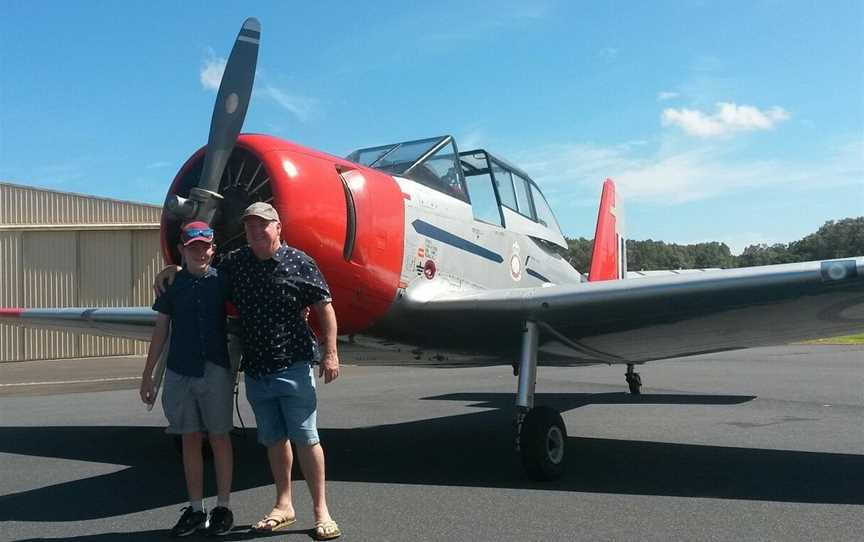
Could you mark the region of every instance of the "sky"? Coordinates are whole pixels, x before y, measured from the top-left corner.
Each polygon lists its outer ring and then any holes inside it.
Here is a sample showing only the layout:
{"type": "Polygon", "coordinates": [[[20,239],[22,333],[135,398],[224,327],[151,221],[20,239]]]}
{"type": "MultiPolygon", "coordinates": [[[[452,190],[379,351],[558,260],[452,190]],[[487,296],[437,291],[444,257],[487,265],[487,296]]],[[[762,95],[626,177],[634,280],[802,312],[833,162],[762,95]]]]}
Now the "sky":
{"type": "Polygon", "coordinates": [[[245,17],[258,17],[263,29],[255,87],[243,131],[270,134],[340,156],[362,147],[447,134],[454,136],[460,149],[485,148],[524,169],[541,186],[568,237],[593,237],[602,180],[612,177],[624,202],[627,238],[683,243],[724,241],[736,254],[749,244],[791,242],[817,230],[826,221],[864,215],[864,1],[579,1],[368,2],[76,1],[0,0],[0,181],[161,205],[176,170],[206,141],[221,70],[245,17]]]}

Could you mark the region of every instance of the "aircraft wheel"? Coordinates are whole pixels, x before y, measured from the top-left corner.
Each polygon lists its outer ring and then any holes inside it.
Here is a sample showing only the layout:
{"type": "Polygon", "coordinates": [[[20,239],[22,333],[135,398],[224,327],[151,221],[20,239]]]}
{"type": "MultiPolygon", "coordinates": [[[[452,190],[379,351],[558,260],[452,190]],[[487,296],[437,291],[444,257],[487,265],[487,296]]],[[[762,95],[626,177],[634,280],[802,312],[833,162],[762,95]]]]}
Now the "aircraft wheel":
{"type": "Polygon", "coordinates": [[[629,373],[626,378],[628,385],[630,393],[634,395],[641,395],[641,390],[642,382],[639,373],[629,373]]]}
{"type": "Polygon", "coordinates": [[[540,406],[529,411],[522,424],[520,439],[521,457],[523,466],[531,477],[537,480],[546,481],[558,479],[563,474],[567,436],[565,424],[559,413],[550,407],[540,406]]]}

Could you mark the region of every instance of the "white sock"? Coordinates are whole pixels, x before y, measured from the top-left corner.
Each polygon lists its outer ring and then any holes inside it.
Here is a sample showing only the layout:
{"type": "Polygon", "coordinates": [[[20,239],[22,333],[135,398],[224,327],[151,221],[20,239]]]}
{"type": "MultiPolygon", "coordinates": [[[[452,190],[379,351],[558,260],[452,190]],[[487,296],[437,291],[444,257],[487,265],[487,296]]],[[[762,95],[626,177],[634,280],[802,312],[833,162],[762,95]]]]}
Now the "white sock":
{"type": "Polygon", "coordinates": [[[224,498],[220,497],[217,497],[217,502],[216,506],[219,507],[223,507],[229,509],[230,509],[230,495],[224,498]]]}
{"type": "Polygon", "coordinates": [[[192,508],[193,512],[202,512],[204,511],[203,504],[203,499],[199,500],[190,501],[190,505],[192,508]]]}

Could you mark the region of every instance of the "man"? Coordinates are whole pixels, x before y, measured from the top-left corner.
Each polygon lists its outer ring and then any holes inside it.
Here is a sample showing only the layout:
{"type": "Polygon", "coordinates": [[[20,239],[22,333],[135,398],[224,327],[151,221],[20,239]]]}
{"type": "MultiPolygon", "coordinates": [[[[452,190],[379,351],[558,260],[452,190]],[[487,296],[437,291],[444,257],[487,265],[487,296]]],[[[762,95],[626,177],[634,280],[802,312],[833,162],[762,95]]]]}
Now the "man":
{"type": "MultiPolygon", "coordinates": [[[[315,517],[315,539],[329,540],[341,536],[341,531],[329,514],[325,493],[325,461],[317,430],[317,403],[315,379],[312,364],[319,356],[319,348],[305,318],[306,308],[311,307],[319,323],[323,349],[320,353],[320,375],[327,384],[337,378],[340,372],[336,343],[337,325],[328,287],[314,260],[302,252],[281,243],[281,223],[275,209],[270,204],[259,202],[249,206],[242,216],[248,246],[232,251],[217,265],[240,315],[244,354],[243,362],[247,397],[255,413],[259,442],[265,445],[276,488],[276,502],[271,512],[253,526],[253,530],[269,532],[282,529],[296,522],[291,493],[292,441],[296,445],[301,467],[312,497],[315,517]]],[[[172,274],[170,267],[157,276],[157,289],[161,289],[162,279],[172,274]]]]}
{"type": "Polygon", "coordinates": [[[234,378],[229,366],[226,338],[224,303],[224,290],[217,273],[210,265],[214,252],[213,231],[206,222],[192,222],[182,227],[181,242],[178,246],[184,265],[167,291],[156,299],[153,308],[159,313],[153,333],[140,387],[140,397],[147,405],[155,401],[152,379],[153,369],[164,348],[170,324],[173,330],[170,340],[162,401],[164,413],[169,423],[166,433],[181,434],[184,474],[190,503],[170,532],[171,536],[185,536],[204,529],[211,535],[226,535],[233,527],[233,515],[229,503],[233,464],[230,432],[233,427],[232,401],[234,378]],[[208,437],[213,452],[218,496],[207,526],[207,516],[203,506],[203,469],[202,446],[204,432],[208,437]]]}

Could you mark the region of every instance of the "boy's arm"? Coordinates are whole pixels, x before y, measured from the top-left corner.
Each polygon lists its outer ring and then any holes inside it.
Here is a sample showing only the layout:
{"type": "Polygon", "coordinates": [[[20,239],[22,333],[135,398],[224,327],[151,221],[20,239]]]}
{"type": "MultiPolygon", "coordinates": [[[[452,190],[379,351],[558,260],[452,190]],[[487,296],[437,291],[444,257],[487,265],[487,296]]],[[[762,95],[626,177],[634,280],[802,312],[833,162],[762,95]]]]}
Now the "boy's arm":
{"type": "Polygon", "coordinates": [[[165,345],[169,327],[170,316],[163,313],[158,313],[155,327],[153,331],[145,365],[142,376],[142,380],[139,392],[142,401],[146,404],[152,404],[154,401],[152,385],[152,373],[155,366],[165,345]]]}

